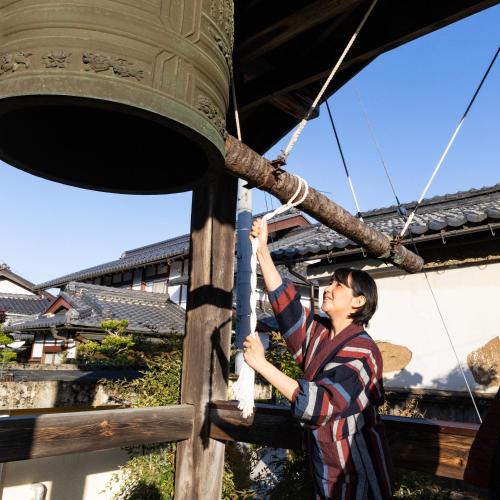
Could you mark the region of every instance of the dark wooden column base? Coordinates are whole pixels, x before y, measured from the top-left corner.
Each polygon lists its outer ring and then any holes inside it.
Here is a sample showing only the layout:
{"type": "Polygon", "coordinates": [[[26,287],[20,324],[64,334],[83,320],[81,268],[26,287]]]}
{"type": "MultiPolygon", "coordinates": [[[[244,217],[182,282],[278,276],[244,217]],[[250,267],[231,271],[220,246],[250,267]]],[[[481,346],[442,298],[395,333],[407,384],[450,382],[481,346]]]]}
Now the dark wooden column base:
{"type": "Polygon", "coordinates": [[[224,444],[209,438],[208,403],[215,399],[226,399],[227,391],[232,309],[232,295],[234,271],[236,196],[237,192],[237,178],[224,174],[213,182],[194,191],[192,205],[190,271],[186,321],[186,336],[184,341],[181,398],[182,403],[195,405],[193,433],[191,439],[180,443],[177,448],[175,490],[175,500],[218,500],[221,494],[224,457],[224,444]]]}

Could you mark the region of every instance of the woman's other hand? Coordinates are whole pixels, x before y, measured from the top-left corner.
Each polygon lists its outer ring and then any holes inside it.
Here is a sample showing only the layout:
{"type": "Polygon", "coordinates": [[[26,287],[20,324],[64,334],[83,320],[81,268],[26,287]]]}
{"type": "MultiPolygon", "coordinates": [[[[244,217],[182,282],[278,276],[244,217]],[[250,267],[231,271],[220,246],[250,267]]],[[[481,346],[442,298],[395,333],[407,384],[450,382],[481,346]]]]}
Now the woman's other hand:
{"type": "Polygon", "coordinates": [[[244,350],[244,358],[247,364],[252,368],[258,372],[260,367],[266,362],[265,355],[265,351],[262,343],[257,332],[254,337],[250,335],[246,337],[246,338],[243,344],[244,350]]]}

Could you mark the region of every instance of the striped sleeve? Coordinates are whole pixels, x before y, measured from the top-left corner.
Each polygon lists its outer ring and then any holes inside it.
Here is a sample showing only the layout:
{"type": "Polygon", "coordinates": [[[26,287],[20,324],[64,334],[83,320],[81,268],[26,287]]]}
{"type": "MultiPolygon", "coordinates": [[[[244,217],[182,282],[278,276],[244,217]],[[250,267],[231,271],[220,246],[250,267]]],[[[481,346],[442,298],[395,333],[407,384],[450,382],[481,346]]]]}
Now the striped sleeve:
{"type": "Polygon", "coordinates": [[[281,286],[269,293],[269,299],[271,304],[282,335],[287,345],[289,351],[298,365],[302,368],[305,355],[310,339],[313,326],[313,315],[310,310],[302,305],[299,294],[292,282],[288,280],[284,280],[281,286]]]}
{"type": "Polygon", "coordinates": [[[312,427],[319,427],[324,425],[332,418],[340,417],[344,418],[362,412],[370,403],[370,391],[373,381],[373,377],[369,362],[365,359],[358,359],[348,364],[339,364],[334,368],[322,374],[321,378],[314,381],[309,381],[302,379],[298,380],[299,386],[293,395],[292,408],[295,417],[312,427]]]}

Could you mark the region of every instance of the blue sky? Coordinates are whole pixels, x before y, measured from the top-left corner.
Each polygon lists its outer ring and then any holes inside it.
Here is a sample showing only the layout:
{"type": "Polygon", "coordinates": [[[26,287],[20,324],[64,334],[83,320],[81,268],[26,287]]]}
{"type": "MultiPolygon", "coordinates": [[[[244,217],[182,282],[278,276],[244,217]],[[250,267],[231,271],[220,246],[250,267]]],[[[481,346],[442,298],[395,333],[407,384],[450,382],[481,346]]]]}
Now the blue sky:
{"type": "MultiPolygon", "coordinates": [[[[391,205],[394,201],[355,92],[356,88],[363,101],[401,201],[410,201],[418,198],[493,55],[500,42],[500,6],[496,6],[396,49],[379,57],[332,97],[330,104],[362,210],[391,205]]],[[[1,235],[0,260],[9,264],[14,271],[37,283],[80,269],[118,258],[124,250],[166,239],[189,231],[191,193],[160,196],[129,196],[94,192],[61,185],[32,176],[0,162],[1,235]]],[[[430,189],[429,196],[500,183],[500,61],[497,61],[442,168],[430,189]]],[[[306,178],[312,186],[322,191],[349,210],[355,210],[325,109],[321,108],[320,118],[309,123],[289,158],[287,169],[306,178]]],[[[277,201],[254,190],[254,206],[256,212],[277,206],[277,201]]],[[[273,159],[288,142],[285,137],[267,156],[273,159]]]]}

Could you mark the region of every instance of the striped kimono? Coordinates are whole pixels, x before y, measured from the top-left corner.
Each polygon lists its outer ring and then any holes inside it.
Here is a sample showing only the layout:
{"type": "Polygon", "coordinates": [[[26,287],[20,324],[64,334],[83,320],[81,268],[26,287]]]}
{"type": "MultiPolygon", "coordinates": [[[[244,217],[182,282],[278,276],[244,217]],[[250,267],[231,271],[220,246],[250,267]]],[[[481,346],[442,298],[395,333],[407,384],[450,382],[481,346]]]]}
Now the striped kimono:
{"type": "Polygon", "coordinates": [[[298,380],[299,386],[292,397],[292,412],[303,424],[307,449],[316,492],[315,499],[392,499],[391,469],[390,458],[383,428],[377,409],[383,402],[384,396],[382,381],[382,359],[376,344],[361,326],[352,324],[330,339],[331,324],[330,319],[312,315],[300,302],[300,296],[291,282],[285,281],[280,287],[268,295],[282,334],[294,359],[304,372],[304,378],[298,380]]]}

